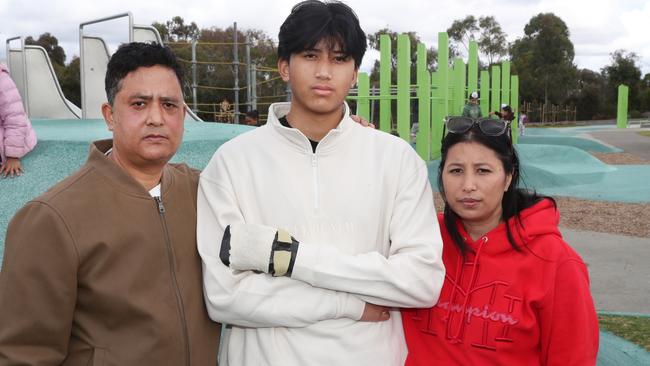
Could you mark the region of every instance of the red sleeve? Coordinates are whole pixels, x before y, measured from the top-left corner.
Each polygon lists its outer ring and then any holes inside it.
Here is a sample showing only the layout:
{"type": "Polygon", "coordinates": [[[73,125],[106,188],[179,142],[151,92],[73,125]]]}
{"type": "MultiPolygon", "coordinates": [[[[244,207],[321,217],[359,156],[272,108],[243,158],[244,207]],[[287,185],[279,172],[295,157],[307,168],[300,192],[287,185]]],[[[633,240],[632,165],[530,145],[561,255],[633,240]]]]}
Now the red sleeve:
{"type": "Polygon", "coordinates": [[[563,262],[557,267],[553,292],[548,298],[548,302],[540,312],[542,360],[544,365],[595,365],[596,361],[599,341],[598,321],[589,287],[589,276],[585,265],[579,258],[573,258],[563,262]]]}

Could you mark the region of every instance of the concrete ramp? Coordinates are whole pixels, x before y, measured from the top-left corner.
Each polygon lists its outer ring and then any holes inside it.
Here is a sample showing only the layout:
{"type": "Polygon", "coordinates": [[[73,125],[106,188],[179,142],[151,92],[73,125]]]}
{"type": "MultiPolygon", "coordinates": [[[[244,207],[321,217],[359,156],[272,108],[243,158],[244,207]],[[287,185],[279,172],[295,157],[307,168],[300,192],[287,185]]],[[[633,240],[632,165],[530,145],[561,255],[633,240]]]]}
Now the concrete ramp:
{"type": "Polygon", "coordinates": [[[49,58],[45,49],[39,46],[31,45],[26,45],[24,49],[26,73],[27,79],[26,85],[28,109],[29,118],[67,119],[80,118],[82,113],[79,108],[65,98],[49,58]]]}
{"type": "Polygon", "coordinates": [[[163,43],[160,35],[156,28],[152,26],[138,25],[133,25],[133,40],[136,42],[141,42],[148,43],[153,42],[161,44],[163,43]]]}
{"type": "Polygon", "coordinates": [[[27,93],[26,88],[26,82],[24,54],[21,49],[8,49],[7,61],[9,68],[11,77],[15,83],[20,94],[23,99],[24,108],[27,113],[29,113],[28,108],[26,97],[27,93]]]}

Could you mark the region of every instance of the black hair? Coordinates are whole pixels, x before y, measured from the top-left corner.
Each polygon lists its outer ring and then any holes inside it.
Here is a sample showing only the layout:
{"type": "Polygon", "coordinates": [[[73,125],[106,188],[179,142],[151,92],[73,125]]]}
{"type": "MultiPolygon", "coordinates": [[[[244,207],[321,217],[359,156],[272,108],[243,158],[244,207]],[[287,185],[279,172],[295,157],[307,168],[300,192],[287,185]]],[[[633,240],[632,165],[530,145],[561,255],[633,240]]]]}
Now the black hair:
{"type": "Polygon", "coordinates": [[[509,113],[513,113],[513,112],[512,108],[508,105],[507,105],[501,109],[505,110],[504,111],[509,113]]]}
{"type": "Polygon", "coordinates": [[[322,40],[328,41],[330,47],[339,46],[344,54],[353,58],[355,62],[355,69],[359,68],[367,47],[366,35],[360,26],[358,18],[350,7],[338,1],[328,1],[308,0],[299,3],[293,7],[291,13],[280,27],[278,49],[278,59],[289,61],[291,55],[300,52],[314,48],[322,40]]]}
{"type": "Polygon", "coordinates": [[[122,80],[131,72],[141,67],[150,67],[159,65],[170,68],[176,74],[182,90],[183,84],[183,75],[181,67],[176,57],[170,48],[156,43],[149,43],[133,42],[121,45],[109,60],[105,78],[105,87],[108,103],[113,106],[115,96],[120,90],[122,80]]]}
{"type": "Polygon", "coordinates": [[[520,177],[520,168],[519,159],[508,133],[497,136],[486,136],[476,123],[471,129],[462,134],[448,133],[442,141],[441,156],[437,180],[439,189],[445,203],[444,212],[444,223],[454,243],[465,259],[466,252],[471,251],[460,234],[456,225],[460,217],[452,210],[445,197],[443,179],[444,167],[449,149],[456,144],[466,142],[473,142],[478,143],[494,151],[501,163],[506,174],[512,174],[512,179],[502,199],[502,221],[506,222],[505,228],[508,240],[513,249],[519,251],[521,246],[526,243],[517,243],[512,234],[512,229],[508,223],[509,218],[515,217],[519,226],[523,227],[520,215],[521,211],[532,206],[543,199],[550,199],[556,205],[553,199],[519,187],[520,177]]]}
{"type": "Polygon", "coordinates": [[[246,114],[247,117],[252,118],[257,120],[259,118],[259,114],[258,110],[254,109],[254,110],[247,111],[246,114]]]}

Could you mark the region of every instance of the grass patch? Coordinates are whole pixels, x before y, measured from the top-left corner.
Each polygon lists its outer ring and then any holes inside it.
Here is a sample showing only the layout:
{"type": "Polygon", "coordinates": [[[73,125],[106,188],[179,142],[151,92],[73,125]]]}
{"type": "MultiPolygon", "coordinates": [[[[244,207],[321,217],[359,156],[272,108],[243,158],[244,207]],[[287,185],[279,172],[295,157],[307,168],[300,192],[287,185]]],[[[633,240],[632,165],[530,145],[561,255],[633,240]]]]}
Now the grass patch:
{"type": "Polygon", "coordinates": [[[601,330],[606,330],[639,346],[650,352],[650,317],[629,316],[617,315],[607,315],[599,314],[598,317],[601,330]]]}
{"type": "Polygon", "coordinates": [[[643,136],[650,137],[650,131],[642,131],[638,132],[638,134],[643,136]]]}

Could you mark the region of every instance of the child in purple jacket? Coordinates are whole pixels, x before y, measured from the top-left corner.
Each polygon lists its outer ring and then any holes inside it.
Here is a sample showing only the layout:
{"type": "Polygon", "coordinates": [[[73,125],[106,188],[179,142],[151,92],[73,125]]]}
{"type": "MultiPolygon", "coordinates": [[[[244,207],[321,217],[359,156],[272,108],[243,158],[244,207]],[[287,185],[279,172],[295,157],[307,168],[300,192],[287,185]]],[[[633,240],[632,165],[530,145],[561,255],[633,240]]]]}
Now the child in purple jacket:
{"type": "Polygon", "coordinates": [[[5,177],[10,177],[19,176],[23,170],[19,159],[32,150],[35,145],[37,140],[36,135],[26,114],[22,102],[21,97],[15,84],[9,75],[7,67],[3,64],[0,64],[0,176],[5,177]]]}

